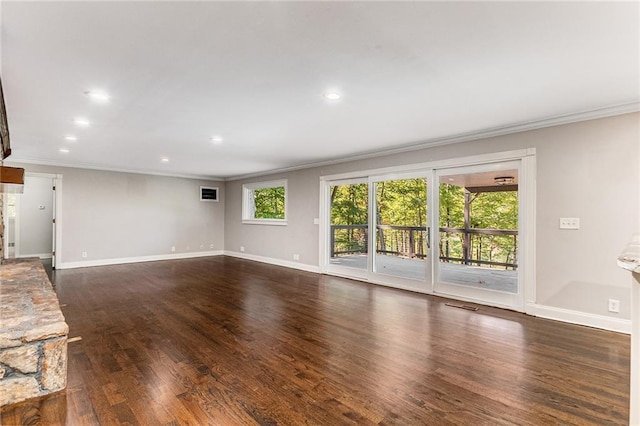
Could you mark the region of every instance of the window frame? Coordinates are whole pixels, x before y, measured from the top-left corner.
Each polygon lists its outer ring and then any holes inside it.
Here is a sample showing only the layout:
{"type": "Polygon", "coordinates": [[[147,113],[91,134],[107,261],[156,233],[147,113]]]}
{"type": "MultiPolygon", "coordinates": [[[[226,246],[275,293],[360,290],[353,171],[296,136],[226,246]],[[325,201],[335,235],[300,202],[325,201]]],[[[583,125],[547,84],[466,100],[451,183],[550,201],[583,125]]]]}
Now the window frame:
{"type": "Polygon", "coordinates": [[[277,180],[265,181],[243,184],[242,189],[242,224],[248,224],[275,225],[286,226],[288,223],[288,194],[287,179],[279,179],[277,180]],[[252,197],[254,191],[259,189],[270,188],[276,188],[279,187],[284,187],[284,219],[268,218],[255,218],[255,204],[253,204],[252,197]]]}

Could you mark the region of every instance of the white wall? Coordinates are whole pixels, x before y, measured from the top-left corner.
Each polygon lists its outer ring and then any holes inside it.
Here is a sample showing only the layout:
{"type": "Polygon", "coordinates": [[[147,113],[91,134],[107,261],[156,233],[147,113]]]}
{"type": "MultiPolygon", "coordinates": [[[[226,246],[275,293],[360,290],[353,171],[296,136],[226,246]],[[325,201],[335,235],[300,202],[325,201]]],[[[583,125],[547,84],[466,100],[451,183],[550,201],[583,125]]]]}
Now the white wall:
{"type": "Polygon", "coordinates": [[[225,249],[236,252],[244,245],[247,254],[290,262],[294,253],[300,253],[300,263],[318,267],[319,231],[313,221],[319,214],[319,176],[334,174],[528,148],[536,148],[537,155],[536,290],[538,304],[593,315],[598,315],[626,320],[630,318],[630,288],[628,275],[616,266],[616,258],[632,233],[637,232],[639,210],[638,187],[639,114],[635,113],[512,134],[481,140],[290,172],[227,182],[225,249]],[[288,226],[247,225],[241,223],[241,187],[245,182],[289,178],[288,197],[288,226]],[[577,231],[561,231],[558,227],[559,217],[580,217],[581,229],[577,231]],[[621,300],[620,314],[607,312],[608,298],[621,300]]]}
{"type": "Polygon", "coordinates": [[[54,216],[53,209],[53,182],[51,178],[29,176],[25,176],[25,180],[23,193],[19,197],[19,216],[17,235],[18,239],[16,243],[19,257],[50,257],[53,249],[53,225],[52,220],[54,216]]]}
{"type": "Polygon", "coordinates": [[[181,256],[222,250],[224,241],[224,183],[191,179],[25,164],[17,164],[28,172],[42,172],[62,174],[61,215],[57,220],[61,220],[62,228],[61,236],[62,246],[58,251],[58,267],[79,266],[86,264],[108,263],[110,259],[135,259],[176,255],[181,256]],[[221,202],[200,202],[199,197],[200,185],[220,187],[221,202]],[[86,252],[88,257],[82,258],[82,252],[86,252]],[[170,251],[173,245],[175,252],[170,251]]]}

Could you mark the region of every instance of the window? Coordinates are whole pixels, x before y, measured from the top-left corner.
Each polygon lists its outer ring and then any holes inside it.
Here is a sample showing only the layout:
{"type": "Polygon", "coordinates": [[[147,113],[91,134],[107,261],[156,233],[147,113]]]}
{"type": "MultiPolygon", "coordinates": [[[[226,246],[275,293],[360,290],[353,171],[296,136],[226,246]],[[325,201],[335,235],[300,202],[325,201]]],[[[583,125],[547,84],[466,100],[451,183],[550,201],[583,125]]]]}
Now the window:
{"type": "Polygon", "coordinates": [[[278,181],[258,182],[243,185],[243,223],[285,225],[287,224],[286,218],[287,180],[276,180],[278,181]]]}

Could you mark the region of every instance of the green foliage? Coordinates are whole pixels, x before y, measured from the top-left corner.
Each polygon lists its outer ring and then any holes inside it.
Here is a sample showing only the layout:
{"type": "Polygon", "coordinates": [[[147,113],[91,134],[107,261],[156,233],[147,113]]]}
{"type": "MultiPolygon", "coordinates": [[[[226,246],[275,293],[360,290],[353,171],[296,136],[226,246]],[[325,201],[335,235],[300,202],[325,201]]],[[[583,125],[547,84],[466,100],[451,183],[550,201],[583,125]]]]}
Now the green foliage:
{"type": "Polygon", "coordinates": [[[364,183],[360,184],[350,184],[334,186],[331,187],[331,225],[362,225],[358,227],[336,230],[334,236],[334,249],[336,252],[351,253],[366,253],[368,250],[366,229],[368,222],[368,184],[364,183]]]}
{"type": "MultiPolygon", "coordinates": [[[[427,233],[417,228],[427,229],[427,188],[426,179],[416,178],[379,182],[375,184],[376,210],[376,224],[400,227],[411,227],[411,229],[386,229],[377,232],[376,251],[423,257],[427,250],[427,233]]],[[[368,196],[368,184],[360,184],[331,186],[331,225],[354,225],[354,228],[336,229],[334,251],[346,253],[367,253],[368,196]]],[[[470,228],[508,230],[518,230],[518,204],[517,191],[469,193],[470,211],[470,228]]],[[[507,263],[515,263],[517,259],[517,236],[507,235],[480,235],[470,234],[469,239],[469,258],[473,260],[507,263]]],[[[439,187],[439,227],[461,229],[465,228],[465,188],[443,183],[439,187]]],[[[464,232],[440,232],[440,257],[463,259],[464,232]]]]}
{"type": "MultiPolygon", "coordinates": [[[[503,192],[486,192],[469,194],[470,218],[470,228],[483,229],[518,230],[518,204],[517,191],[505,191],[503,192]]],[[[517,236],[505,235],[477,235],[471,234],[469,238],[469,257],[473,260],[478,260],[503,263],[514,263],[517,259],[517,236]]],[[[442,183],[439,188],[440,196],[440,226],[451,228],[464,228],[464,215],[465,193],[464,188],[442,183]]],[[[463,259],[464,233],[456,233],[440,232],[440,257],[463,259]]]]}
{"type": "Polygon", "coordinates": [[[408,179],[378,182],[376,186],[377,223],[381,225],[408,226],[426,227],[427,223],[427,210],[426,206],[427,192],[427,188],[426,179],[422,178],[408,179]]]}
{"type": "Polygon", "coordinates": [[[368,221],[368,186],[365,182],[361,184],[356,184],[333,186],[331,188],[331,225],[367,225],[368,221]]]}
{"type": "Polygon", "coordinates": [[[439,204],[439,221],[440,227],[460,228],[464,227],[464,188],[458,186],[446,184],[440,184],[439,189],[439,204]]]}
{"type": "Polygon", "coordinates": [[[254,216],[257,219],[285,219],[285,187],[272,187],[268,188],[262,188],[253,190],[255,211],[254,216]]]}

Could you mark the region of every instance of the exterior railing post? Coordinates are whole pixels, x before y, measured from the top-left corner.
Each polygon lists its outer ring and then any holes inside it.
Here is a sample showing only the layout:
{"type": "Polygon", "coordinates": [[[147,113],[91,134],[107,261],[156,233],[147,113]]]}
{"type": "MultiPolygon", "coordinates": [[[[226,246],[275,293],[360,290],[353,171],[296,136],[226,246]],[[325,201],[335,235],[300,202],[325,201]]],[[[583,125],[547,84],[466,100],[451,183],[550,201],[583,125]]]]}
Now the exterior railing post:
{"type": "Polygon", "coordinates": [[[409,229],[409,256],[410,258],[414,258],[415,256],[414,243],[415,245],[414,231],[413,229],[409,229]]]}
{"type": "Polygon", "coordinates": [[[332,226],[330,226],[330,258],[336,257],[335,256],[335,228],[332,224],[332,226]]]}

